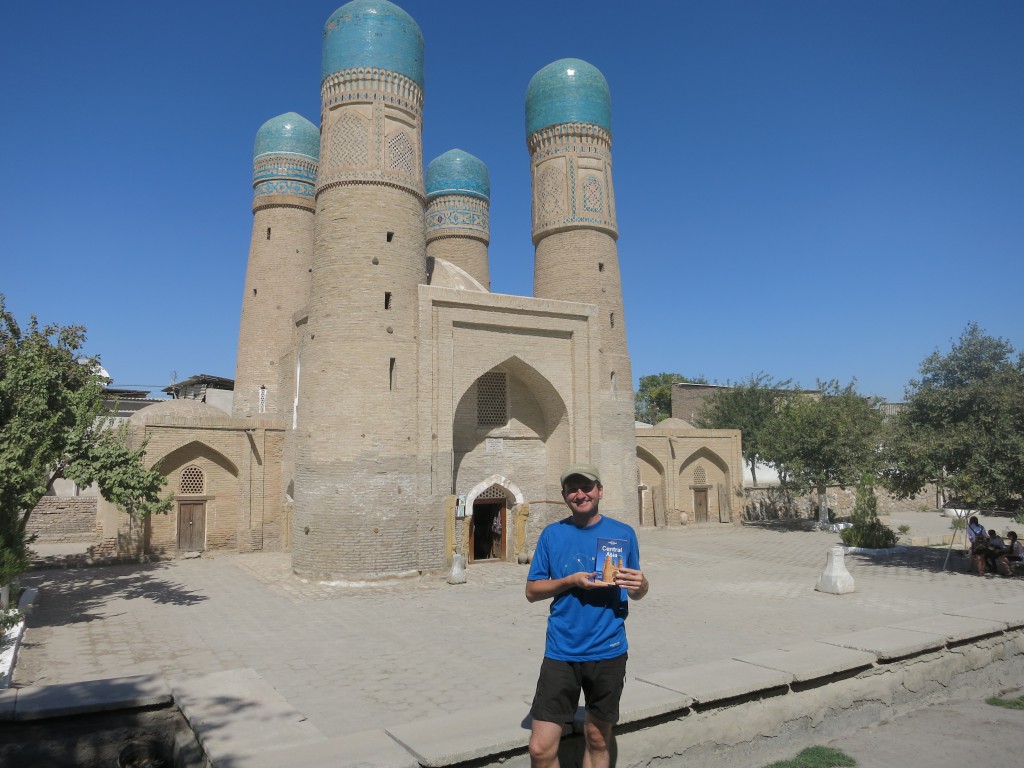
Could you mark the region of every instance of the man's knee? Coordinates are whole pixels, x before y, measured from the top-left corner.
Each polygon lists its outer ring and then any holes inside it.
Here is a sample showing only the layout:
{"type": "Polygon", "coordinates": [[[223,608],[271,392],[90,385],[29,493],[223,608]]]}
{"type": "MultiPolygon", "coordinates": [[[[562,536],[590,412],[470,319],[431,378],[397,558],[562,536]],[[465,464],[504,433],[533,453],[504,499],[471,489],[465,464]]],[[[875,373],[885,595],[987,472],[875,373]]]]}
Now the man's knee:
{"type": "Polygon", "coordinates": [[[558,750],[562,734],[562,728],[560,724],[543,721],[534,721],[529,744],[529,751],[532,761],[536,764],[548,764],[557,757],[558,750]]]}
{"type": "Polygon", "coordinates": [[[595,719],[588,715],[585,720],[584,727],[584,734],[588,748],[593,752],[603,751],[607,751],[611,738],[612,728],[612,724],[595,719]]]}

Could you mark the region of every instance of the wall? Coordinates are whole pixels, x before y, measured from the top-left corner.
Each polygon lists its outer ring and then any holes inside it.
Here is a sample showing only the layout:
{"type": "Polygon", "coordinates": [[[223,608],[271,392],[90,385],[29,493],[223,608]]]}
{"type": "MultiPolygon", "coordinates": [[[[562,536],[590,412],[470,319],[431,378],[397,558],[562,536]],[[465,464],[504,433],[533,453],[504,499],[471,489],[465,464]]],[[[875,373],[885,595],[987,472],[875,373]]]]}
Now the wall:
{"type": "Polygon", "coordinates": [[[26,531],[29,536],[35,535],[40,543],[90,542],[98,540],[100,536],[97,520],[97,496],[64,497],[60,496],[44,496],[31,513],[26,531]]]}

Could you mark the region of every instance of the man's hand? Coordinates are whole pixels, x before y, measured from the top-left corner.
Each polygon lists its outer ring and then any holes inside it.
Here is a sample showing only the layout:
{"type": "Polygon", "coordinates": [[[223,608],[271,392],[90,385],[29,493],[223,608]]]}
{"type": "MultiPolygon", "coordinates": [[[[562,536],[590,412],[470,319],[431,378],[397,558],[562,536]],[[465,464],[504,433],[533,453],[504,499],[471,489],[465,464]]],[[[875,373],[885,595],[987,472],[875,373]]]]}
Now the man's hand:
{"type": "Polygon", "coordinates": [[[580,588],[586,590],[605,588],[612,586],[596,579],[594,572],[577,572],[559,579],[550,579],[527,581],[526,588],[526,596],[529,603],[554,597],[573,588],[580,588]]]}
{"type": "Polygon", "coordinates": [[[615,579],[615,585],[627,590],[627,594],[631,599],[638,600],[642,598],[647,592],[649,588],[649,583],[641,570],[623,567],[618,569],[615,579]]]}

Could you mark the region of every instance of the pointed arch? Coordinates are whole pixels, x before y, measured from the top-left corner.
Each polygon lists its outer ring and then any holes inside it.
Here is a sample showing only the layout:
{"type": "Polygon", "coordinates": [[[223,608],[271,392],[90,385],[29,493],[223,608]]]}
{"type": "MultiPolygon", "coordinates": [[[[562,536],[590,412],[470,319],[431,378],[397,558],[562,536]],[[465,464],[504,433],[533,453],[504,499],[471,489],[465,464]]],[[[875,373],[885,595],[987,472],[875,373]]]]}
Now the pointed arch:
{"type": "Polygon", "coordinates": [[[234,477],[238,477],[239,470],[235,463],[217,449],[202,441],[194,439],[183,439],[179,445],[172,447],[161,455],[149,460],[150,468],[158,468],[165,473],[188,462],[190,457],[203,456],[219,466],[234,477]]]}
{"type": "Polygon", "coordinates": [[[472,509],[473,503],[479,495],[491,487],[495,485],[502,487],[511,497],[513,501],[513,505],[521,504],[525,501],[525,497],[519,487],[509,479],[499,474],[493,474],[475,485],[467,494],[466,509],[472,509]]]}

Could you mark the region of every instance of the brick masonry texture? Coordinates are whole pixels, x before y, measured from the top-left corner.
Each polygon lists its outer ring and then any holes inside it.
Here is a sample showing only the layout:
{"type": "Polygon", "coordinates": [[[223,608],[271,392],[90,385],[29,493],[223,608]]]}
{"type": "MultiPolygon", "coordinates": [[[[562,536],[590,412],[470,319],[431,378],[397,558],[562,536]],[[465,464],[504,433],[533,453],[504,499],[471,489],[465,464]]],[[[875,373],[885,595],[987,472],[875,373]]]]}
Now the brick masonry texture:
{"type": "Polygon", "coordinates": [[[41,499],[30,516],[26,531],[29,536],[36,536],[39,543],[85,542],[98,539],[99,533],[97,526],[97,500],[95,496],[64,497],[58,496],[46,496],[41,499]]]}

